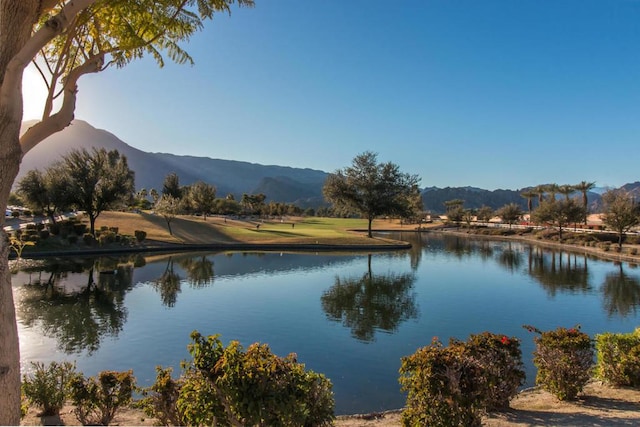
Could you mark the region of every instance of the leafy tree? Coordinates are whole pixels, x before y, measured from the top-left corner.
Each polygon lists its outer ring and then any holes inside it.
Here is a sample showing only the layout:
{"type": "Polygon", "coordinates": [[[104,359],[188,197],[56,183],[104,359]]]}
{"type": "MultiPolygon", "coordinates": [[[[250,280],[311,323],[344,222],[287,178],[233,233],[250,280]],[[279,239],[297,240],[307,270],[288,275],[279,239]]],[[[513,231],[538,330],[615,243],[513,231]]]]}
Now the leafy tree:
{"type": "Polygon", "coordinates": [[[518,221],[522,216],[522,212],[521,208],[518,204],[512,203],[504,206],[497,211],[497,215],[500,216],[502,221],[508,223],[511,230],[512,224],[518,221]]]}
{"type": "MultiPolygon", "coordinates": [[[[218,12],[229,12],[232,4],[252,6],[254,0],[116,0],[112,1],[92,0],[0,0],[0,156],[3,160],[0,170],[0,205],[6,209],[9,195],[19,168],[22,156],[49,136],[67,127],[73,118],[80,79],[83,75],[103,71],[110,66],[123,67],[133,60],[150,54],[162,67],[165,53],[177,63],[193,63],[192,58],[179,45],[185,42],[218,12]],[[43,118],[21,135],[20,129],[23,116],[23,99],[21,82],[24,69],[32,62],[45,65],[39,69],[48,81],[49,93],[43,106],[43,118]]],[[[8,244],[0,238],[0,310],[4,315],[0,325],[0,390],[4,390],[0,403],[0,425],[16,425],[20,419],[20,379],[18,335],[12,294],[8,263],[8,244]]]]}
{"type": "Polygon", "coordinates": [[[36,211],[44,212],[55,224],[56,213],[69,207],[70,202],[69,195],[69,185],[64,174],[59,173],[55,168],[49,168],[44,173],[36,169],[30,171],[22,178],[18,184],[18,192],[27,206],[36,211]]]}
{"type": "Polygon", "coordinates": [[[183,195],[182,190],[179,183],[179,178],[176,173],[172,172],[165,177],[162,191],[162,195],[168,195],[176,199],[181,199],[183,195]]]}
{"type": "Polygon", "coordinates": [[[180,200],[173,197],[169,195],[163,195],[158,201],[155,206],[155,210],[162,215],[166,222],[170,235],[174,235],[172,233],[171,223],[180,212],[181,208],[181,204],[180,200]]]}
{"type": "Polygon", "coordinates": [[[557,201],[553,199],[545,200],[533,213],[534,221],[538,223],[550,223],[558,227],[560,240],[562,240],[562,229],[572,223],[579,222],[584,216],[584,210],[582,206],[578,204],[572,199],[557,201]]]}
{"type": "Polygon", "coordinates": [[[416,191],[419,180],[417,176],[400,172],[399,167],[391,162],[383,163],[377,163],[377,154],[370,152],[366,152],[355,157],[352,162],[352,166],[336,171],[328,176],[323,187],[323,194],[325,198],[336,206],[355,210],[368,220],[368,237],[373,237],[371,228],[373,219],[380,215],[396,215],[404,217],[411,212],[410,201],[416,191]]]}
{"type": "Polygon", "coordinates": [[[554,201],[556,200],[555,196],[559,193],[560,188],[558,184],[554,183],[551,183],[544,186],[544,188],[545,192],[549,194],[549,200],[554,201]]]}
{"type": "Polygon", "coordinates": [[[60,162],[54,167],[56,172],[65,177],[69,203],[81,210],[89,217],[91,234],[95,234],[95,220],[102,212],[111,208],[132,194],[134,189],[134,172],[129,168],[126,157],[119,154],[117,150],[109,151],[94,148],[91,153],[85,149],[72,151],[60,162]]]}
{"type": "Polygon", "coordinates": [[[604,214],[602,218],[603,223],[608,227],[614,230],[618,235],[618,247],[621,248],[624,236],[630,229],[640,223],[640,205],[636,204],[632,196],[627,192],[623,190],[609,190],[601,196],[604,203],[604,214]]]}
{"type": "Polygon", "coordinates": [[[206,220],[207,214],[211,212],[215,204],[216,187],[200,181],[192,185],[189,192],[189,199],[194,210],[203,214],[204,221],[206,220]]]}
{"type": "Polygon", "coordinates": [[[591,190],[595,187],[595,182],[582,181],[578,184],[574,185],[574,188],[582,193],[582,197],[583,207],[585,212],[584,223],[587,224],[588,206],[588,201],[587,192],[591,190]]]}
{"type": "Polygon", "coordinates": [[[484,206],[484,205],[478,209],[477,216],[478,220],[482,221],[487,222],[494,216],[494,211],[488,206],[484,206]]]}

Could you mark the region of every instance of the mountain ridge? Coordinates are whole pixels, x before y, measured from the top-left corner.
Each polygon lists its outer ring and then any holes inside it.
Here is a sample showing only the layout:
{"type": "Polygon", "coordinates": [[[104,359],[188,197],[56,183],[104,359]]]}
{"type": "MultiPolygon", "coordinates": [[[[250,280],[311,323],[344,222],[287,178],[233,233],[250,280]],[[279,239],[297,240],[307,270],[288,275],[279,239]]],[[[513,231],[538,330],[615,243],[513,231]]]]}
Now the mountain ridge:
{"type": "MultiPolygon", "coordinates": [[[[322,187],[329,174],[324,171],[307,168],[297,168],[289,166],[265,165],[250,162],[156,152],[146,152],[129,145],[107,130],[95,128],[84,120],[74,120],[70,126],[48,138],[45,143],[39,144],[24,156],[16,183],[30,170],[46,168],[72,150],[80,148],[104,148],[108,150],[116,150],[127,157],[130,168],[135,171],[135,189],[161,189],[166,175],[172,172],[177,173],[181,185],[188,185],[200,180],[216,186],[218,198],[231,194],[238,199],[244,194],[265,194],[267,201],[293,203],[303,208],[326,206],[322,193],[322,187]]],[[[533,186],[515,190],[505,189],[487,190],[473,186],[440,188],[432,186],[421,191],[425,210],[435,213],[443,213],[445,200],[463,199],[465,208],[477,209],[484,205],[497,209],[509,203],[516,203],[526,210],[527,200],[519,194],[533,186]]],[[[596,209],[600,204],[602,188],[595,188],[587,194],[591,208],[596,209]]],[[[640,180],[620,187],[640,194],[640,180]]],[[[26,130],[34,121],[23,123],[22,130],[26,130]]]]}

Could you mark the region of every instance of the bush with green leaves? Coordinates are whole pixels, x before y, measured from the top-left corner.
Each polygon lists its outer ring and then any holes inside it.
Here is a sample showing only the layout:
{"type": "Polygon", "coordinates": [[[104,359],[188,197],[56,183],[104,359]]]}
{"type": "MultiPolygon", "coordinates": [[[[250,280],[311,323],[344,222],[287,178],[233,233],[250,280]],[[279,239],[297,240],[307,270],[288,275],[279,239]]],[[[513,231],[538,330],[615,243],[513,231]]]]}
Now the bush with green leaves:
{"type": "Polygon", "coordinates": [[[83,425],[108,425],[120,408],[130,403],[135,386],[135,379],[132,371],[119,372],[111,371],[102,371],[95,377],[86,378],[80,374],[71,381],[70,388],[71,401],[76,406],[74,411],[77,418],[83,425]]]}
{"type": "Polygon", "coordinates": [[[135,237],[138,242],[143,242],[146,238],[147,234],[145,231],[141,230],[135,230],[134,233],[135,237]]]}
{"type": "Polygon", "coordinates": [[[402,422],[404,426],[423,426],[427,425],[440,426],[480,426],[482,411],[485,405],[486,378],[480,362],[468,354],[464,345],[454,344],[444,348],[440,341],[435,338],[430,345],[420,348],[414,354],[401,358],[400,378],[401,390],[407,392],[406,406],[402,413],[402,422]]]}
{"type": "Polygon", "coordinates": [[[334,404],[331,382],[323,375],[305,369],[304,365],[297,362],[295,353],[282,358],[274,355],[266,344],[253,343],[245,351],[237,341],[232,341],[227,347],[223,346],[217,335],[205,337],[195,331],[191,335],[192,343],[187,347],[193,359],[187,369],[186,381],[181,391],[178,404],[188,424],[197,424],[205,420],[217,419],[220,425],[258,425],[299,426],[325,426],[332,425],[334,404]],[[207,395],[206,401],[196,399],[195,405],[205,404],[195,411],[189,407],[192,395],[198,396],[207,395]],[[205,378],[205,383],[192,378],[205,378]]]}
{"type": "Polygon", "coordinates": [[[69,362],[52,362],[48,365],[38,362],[32,362],[33,373],[23,375],[22,387],[22,391],[29,402],[42,408],[42,415],[57,415],[62,407],[63,407],[69,392],[69,385],[76,374],[75,369],[75,365],[69,362]]]}
{"type": "Polygon", "coordinates": [[[595,370],[596,377],[607,383],[617,386],[623,386],[640,387],[640,328],[637,328],[633,333],[607,333],[595,335],[596,345],[597,364],[595,370]]]}
{"type": "Polygon", "coordinates": [[[590,378],[594,355],[593,344],[589,336],[581,331],[579,327],[569,328],[560,327],[554,330],[543,332],[534,327],[525,324],[525,328],[540,335],[534,338],[535,346],[533,362],[537,369],[536,383],[554,395],[560,400],[573,400],[582,390],[590,378]]]}
{"type": "Polygon", "coordinates": [[[490,411],[508,408],[510,400],[517,395],[519,387],[524,384],[526,376],[522,359],[522,353],[520,347],[520,341],[515,337],[507,337],[506,335],[484,332],[479,334],[472,334],[466,342],[452,341],[450,345],[462,345],[466,355],[473,358],[479,363],[483,370],[484,383],[486,387],[483,398],[485,402],[485,409],[490,411]]]}
{"type": "MultiPolygon", "coordinates": [[[[175,381],[171,376],[172,372],[171,368],[163,368],[157,365],[156,370],[156,379],[153,385],[142,390],[143,398],[135,404],[136,406],[143,410],[147,416],[157,419],[160,425],[170,426],[171,425],[187,425],[186,420],[180,415],[177,404],[184,381],[180,379],[175,381]]],[[[213,426],[213,422],[198,422],[197,425],[207,424],[213,426]]]]}

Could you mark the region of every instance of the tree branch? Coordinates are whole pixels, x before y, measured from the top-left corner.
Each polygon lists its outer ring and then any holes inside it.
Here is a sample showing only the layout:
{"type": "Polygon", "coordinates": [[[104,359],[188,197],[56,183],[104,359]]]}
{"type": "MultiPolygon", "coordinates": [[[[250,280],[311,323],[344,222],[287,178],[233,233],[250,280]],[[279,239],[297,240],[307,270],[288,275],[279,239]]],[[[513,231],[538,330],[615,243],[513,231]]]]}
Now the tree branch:
{"type": "Polygon", "coordinates": [[[57,113],[45,118],[27,130],[20,139],[20,143],[23,155],[49,136],[63,129],[68,126],[74,117],[77,89],[77,82],[80,77],[85,74],[98,72],[102,70],[105,55],[101,54],[92,57],[86,62],[71,71],[65,80],[64,87],[64,96],[62,105],[57,113]]]}
{"type": "MultiPolygon", "coordinates": [[[[48,20],[45,25],[35,32],[22,48],[8,63],[0,91],[0,104],[9,108],[15,108],[16,104],[13,101],[21,87],[23,71],[26,67],[37,55],[42,48],[46,46],[50,40],[64,32],[75,16],[98,0],[75,0],[67,2],[58,14],[48,20]]],[[[55,2],[52,0],[43,1],[43,7],[50,7],[55,2]]],[[[20,109],[23,103],[19,103],[20,109]]]]}

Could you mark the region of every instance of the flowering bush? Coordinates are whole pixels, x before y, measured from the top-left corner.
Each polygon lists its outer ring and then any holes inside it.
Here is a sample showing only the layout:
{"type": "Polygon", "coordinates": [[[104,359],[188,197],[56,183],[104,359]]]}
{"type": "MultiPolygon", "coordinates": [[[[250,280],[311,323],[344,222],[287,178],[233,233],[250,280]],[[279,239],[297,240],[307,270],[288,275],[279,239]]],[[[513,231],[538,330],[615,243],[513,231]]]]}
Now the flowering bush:
{"type": "Polygon", "coordinates": [[[193,375],[191,382],[187,381],[181,390],[178,407],[182,407],[183,413],[189,408],[189,399],[182,392],[192,392],[195,397],[204,393],[210,396],[200,410],[191,411],[191,415],[196,418],[185,420],[190,424],[197,419],[208,420],[214,419],[229,421],[233,425],[240,423],[244,425],[313,426],[331,425],[334,417],[333,413],[334,401],[331,382],[323,375],[305,369],[304,365],[297,362],[295,354],[291,354],[283,358],[274,355],[266,344],[253,343],[245,351],[237,341],[233,341],[225,348],[216,335],[205,338],[195,330],[191,335],[193,342],[188,348],[193,360],[188,369],[188,375],[193,375]]]}
{"type": "Polygon", "coordinates": [[[579,330],[579,326],[568,329],[561,327],[551,331],[542,332],[532,326],[524,326],[528,330],[539,333],[539,337],[534,338],[535,346],[533,363],[538,369],[536,384],[540,385],[546,390],[553,394],[560,400],[571,400],[576,398],[590,378],[590,370],[593,364],[593,345],[589,336],[579,330]]]}
{"type": "Polygon", "coordinates": [[[485,385],[484,370],[479,362],[465,352],[464,345],[452,345],[446,348],[435,338],[430,345],[418,349],[414,354],[402,358],[399,379],[402,391],[408,392],[406,405],[402,415],[402,421],[404,426],[445,425],[462,425],[469,426],[480,425],[482,409],[484,405],[484,397],[485,385]]]}
{"type": "Polygon", "coordinates": [[[620,386],[625,386],[640,387],[640,328],[637,328],[634,333],[622,334],[618,334],[608,333],[596,335],[596,343],[597,363],[595,371],[595,375],[600,379],[613,385],[620,386]]]}
{"type": "Polygon", "coordinates": [[[488,332],[475,335],[471,335],[465,343],[461,343],[464,347],[465,354],[476,360],[484,371],[484,381],[486,388],[484,393],[485,407],[488,411],[509,408],[509,401],[517,394],[519,387],[523,385],[526,377],[522,360],[522,353],[520,347],[520,342],[517,338],[488,332]]]}

